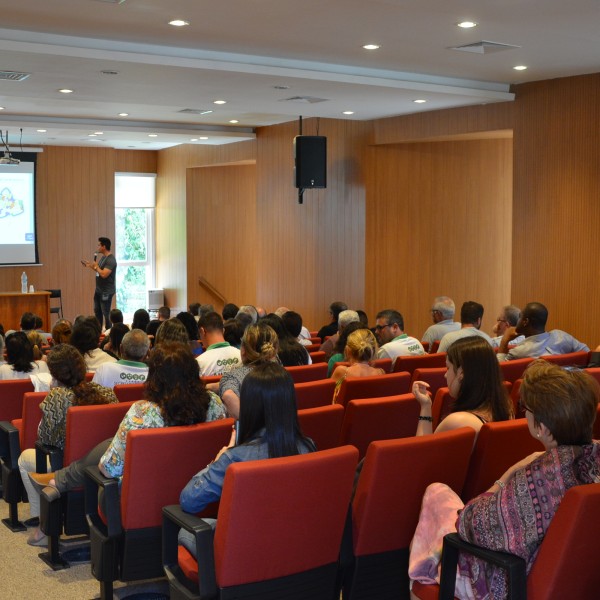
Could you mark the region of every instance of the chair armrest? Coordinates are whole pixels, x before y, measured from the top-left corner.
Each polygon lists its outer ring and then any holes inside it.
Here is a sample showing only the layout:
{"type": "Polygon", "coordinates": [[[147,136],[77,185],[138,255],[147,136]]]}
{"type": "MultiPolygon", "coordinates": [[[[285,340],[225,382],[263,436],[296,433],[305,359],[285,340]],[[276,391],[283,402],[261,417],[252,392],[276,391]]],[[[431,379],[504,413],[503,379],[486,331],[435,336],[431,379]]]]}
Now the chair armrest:
{"type": "Polygon", "coordinates": [[[11,423],[7,421],[2,421],[0,424],[0,458],[4,459],[4,461],[12,469],[18,468],[18,459],[21,453],[19,435],[19,430],[11,423]]]}
{"type": "Polygon", "coordinates": [[[178,534],[181,527],[195,536],[198,560],[199,588],[199,594],[201,599],[216,598],[217,592],[214,557],[214,529],[202,519],[195,515],[184,512],[179,505],[171,505],[163,508],[163,564],[175,572],[178,568],[178,534]]]}
{"type": "Polygon", "coordinates": [[[494,565],[506,569],[508,577],[508,600],[526,600],[526,563],[522,558],[512,554],[486,549],[464,541],[455,533],[444,535],[439,600],[453,600],[459,553],[465,552],[494,565]]]}
{"type": "Polygon", "coordinates": [[[50,458],[51,471],[55,472],[63,467],[63,450],[57,447],[44,444],[37,440],[35,445],[36,455],[36,472],[41,473],[47,472],[47,458],[50,458]]]}
{"type": "Polygon", "coordinates": [[[106,533],[109,538],[116,538],[122,534],[119,480],[114,478],[107,478],[100,472],[97,466],[86,467],[84,484],[85,502],[85,513],[89,524],[97,527],[106,533]],[[103,513],[106,518],[106,523],[100,516],[98,508],[99,503],[103,513]]]}

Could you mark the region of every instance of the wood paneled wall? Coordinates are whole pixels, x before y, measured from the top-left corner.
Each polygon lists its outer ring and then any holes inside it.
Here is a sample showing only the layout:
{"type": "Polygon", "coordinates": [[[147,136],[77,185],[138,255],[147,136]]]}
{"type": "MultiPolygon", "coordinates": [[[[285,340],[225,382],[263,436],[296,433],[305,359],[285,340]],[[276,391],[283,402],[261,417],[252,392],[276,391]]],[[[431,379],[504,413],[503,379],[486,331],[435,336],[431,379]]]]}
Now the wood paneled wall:
{"type": "Polygon", "coordinates": [[[406,331],[418,338],[431,323],[429,309],[434,296],[449,295],[457,304],[457,321],[462,302],[469,299],[481,302],[485,308],[483,329],[491,332],[498,309],[510,300],[510,273],[512,201],[512,139],[408,144],[373,147],[369,153],[369,166],[366,225],[366,305],[372,322],[378,310],[396,308],[404,315],[406,331]]]}
{"type": "Polygon", "coordinates": [[[598,285],[597,259],[600,251],[600,74],[523,84],[516,87],[514,165],[515,169],[513,225],[513,299],[520,305],[539,300],[549,308],[549,328],[564,329],[593,348],[600,343],[600,313],[597,309],[598,285]]]}
{"type": "MultiPolygon", "coordinates": [[[[154,172],[156,165],[156,153],[145,151],[117,151],[106,148],[58,147],[48,146],[38,155],[36,187],[37,201],[38,246],[41,266],[26,267],[29,281],[37,289],[58,288],[62,290],[65,317],[72,318],[81,313],[91,313],[93,309],[94,278],[92,272],[80,264],[80,258],[91,259],[96,248],[98,237],[104,235],[114,240],[114,175],[116,171],[154,172]]],[[[0,268],[0,290],[11,291],[20,289],[20,277],[23,267],[0,268]]]]}
{"type": "Polygon", "coordinates": [[[205,287],[197,285],[201,276],[228,301],[256,303],[257,270],[259,263],[253,249],[256,245],[256,166],[252,164],[215,167],[201,167],[188,169],[187,202],[187,228],[188,250],[187,256],[188,286],[190,301],[213,304],[218,312],[222,310],[224,302],[205,287]]]}
{"type": "Polygon", "coordinates": [[[158,152],[157,204],[156,219],[157,267],[157,286],[165,289],[165,301],[168,306],[182,310],[187,309],[188,304],[196,300],[200,292],[197,282],[188,282],[187,253],[201,252],[202,248],[200,238],[195,236],[191,239],[187,239],[186,197],[187,175],[188,168],[212,165],[221,165],[254,161],[256,157],[256,144],[254,140],[217,146],[193,145],[182,145],[158,152]]]}

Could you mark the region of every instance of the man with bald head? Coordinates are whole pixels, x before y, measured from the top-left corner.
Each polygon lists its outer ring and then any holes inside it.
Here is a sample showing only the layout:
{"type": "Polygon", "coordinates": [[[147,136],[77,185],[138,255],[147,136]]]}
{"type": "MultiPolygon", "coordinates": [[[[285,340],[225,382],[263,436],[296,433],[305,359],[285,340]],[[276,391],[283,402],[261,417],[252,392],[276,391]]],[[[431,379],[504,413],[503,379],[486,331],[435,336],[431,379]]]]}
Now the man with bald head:
{"type": "Polygon", "coordinates": [[[497,356],[499,361],[512,360],[522,358],[533,358],[553,354],[564,354],[582,351],[589,351],[589,347],[580,342],[568,333],[557,329],[546,332],[545,329],[548,317],[548,311],[545,305],[538,302],[531,302],[526,305],[515,327],[509,327],[504,333],[497,356]],[[509,344],[520,335],[524,335],[526,339],[509,350],[509,344]]]}

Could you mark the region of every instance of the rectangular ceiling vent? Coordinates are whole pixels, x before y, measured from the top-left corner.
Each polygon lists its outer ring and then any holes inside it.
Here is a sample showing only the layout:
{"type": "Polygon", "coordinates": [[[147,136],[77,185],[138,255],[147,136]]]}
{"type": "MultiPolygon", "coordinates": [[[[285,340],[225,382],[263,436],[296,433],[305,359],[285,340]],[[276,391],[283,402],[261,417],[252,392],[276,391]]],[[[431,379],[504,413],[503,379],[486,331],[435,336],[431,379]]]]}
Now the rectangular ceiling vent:
{"type": "Polygon", "coordinates": [[[278,101],[285,102],[291,102],[305,104],[310,104],[328,101],[328,99],[318,98],[319,97],[299,96],[293,96],[295,97],[285,98],[278,101]]]}
{"type": "Polygon", "coordinates": [[[23,81],[28,78],[32,74],[28,73],[20,72],[4,71],[0,71],[0,80],[19,81],[23,81]]]}
{"type": "Polygon", "coordinates": [[[186,108],[178,111],[177,112],[179,113],[197,115],[203,115],[212,113],[213,111],[209,109],[202,109],[186,108]]]}
{"type": "Polygon", "coordinates": [[[499,43],[484,40],[479,42],[449,48],[450,50],[454,50],[481,54],[485,54],[520,48],[521,46],[499,43]]]}

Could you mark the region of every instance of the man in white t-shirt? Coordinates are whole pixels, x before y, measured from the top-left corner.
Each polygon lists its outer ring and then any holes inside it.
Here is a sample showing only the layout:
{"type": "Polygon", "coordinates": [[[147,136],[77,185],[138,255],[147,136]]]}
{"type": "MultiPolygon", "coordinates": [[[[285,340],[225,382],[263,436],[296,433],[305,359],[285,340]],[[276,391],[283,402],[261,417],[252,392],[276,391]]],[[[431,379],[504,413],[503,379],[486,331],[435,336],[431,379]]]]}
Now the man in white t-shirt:
{"type": "Polygon", "coordinates": [[[224,372],[242,364],[240,350],[230,345],[224,338],[224,329],[222,317],[217,312],[210,312],[200,317],[199,326],[200,338],[205,351],[195,359],[198,361],[201,376],[209,376],[220,375],[224,372]]]}
{"type": "Polygon", "coordinates": [[[409,336],[404,331],[404,325],[403,316],[396,310],[388,309],[378,313],[376,317],[376,325],[375,329],[381,344],[378,354],[378,358],[392,358],[392,368],[397,356],[421,355],[425,353],[424,349],[420,341],[415,338],[409,336]]]}
{"type": "Polygon", "coordinates": [[[492,346],[492,340],[486,333],[480,330],[484,312],[484,307],[479,303],[472,301],[465,301],[461,308],[461,329],[445,334],[441,341],[438,350],[439,353],[446,352],[451,344],[458,339],[476,336],[483,337],[492,346]]]}
{"type": "Polygon", "coordinates": [[[148,366],[143,362],[148,353],[150,342],[146,333],[140,329],[134,329],[124,335],[119,351],[121,358],[117,362],[105,363],[98,366],[94,375],[93,382],[111,388],[118,384],[126,384],[143,383],[147,380],[148,366]]]}

